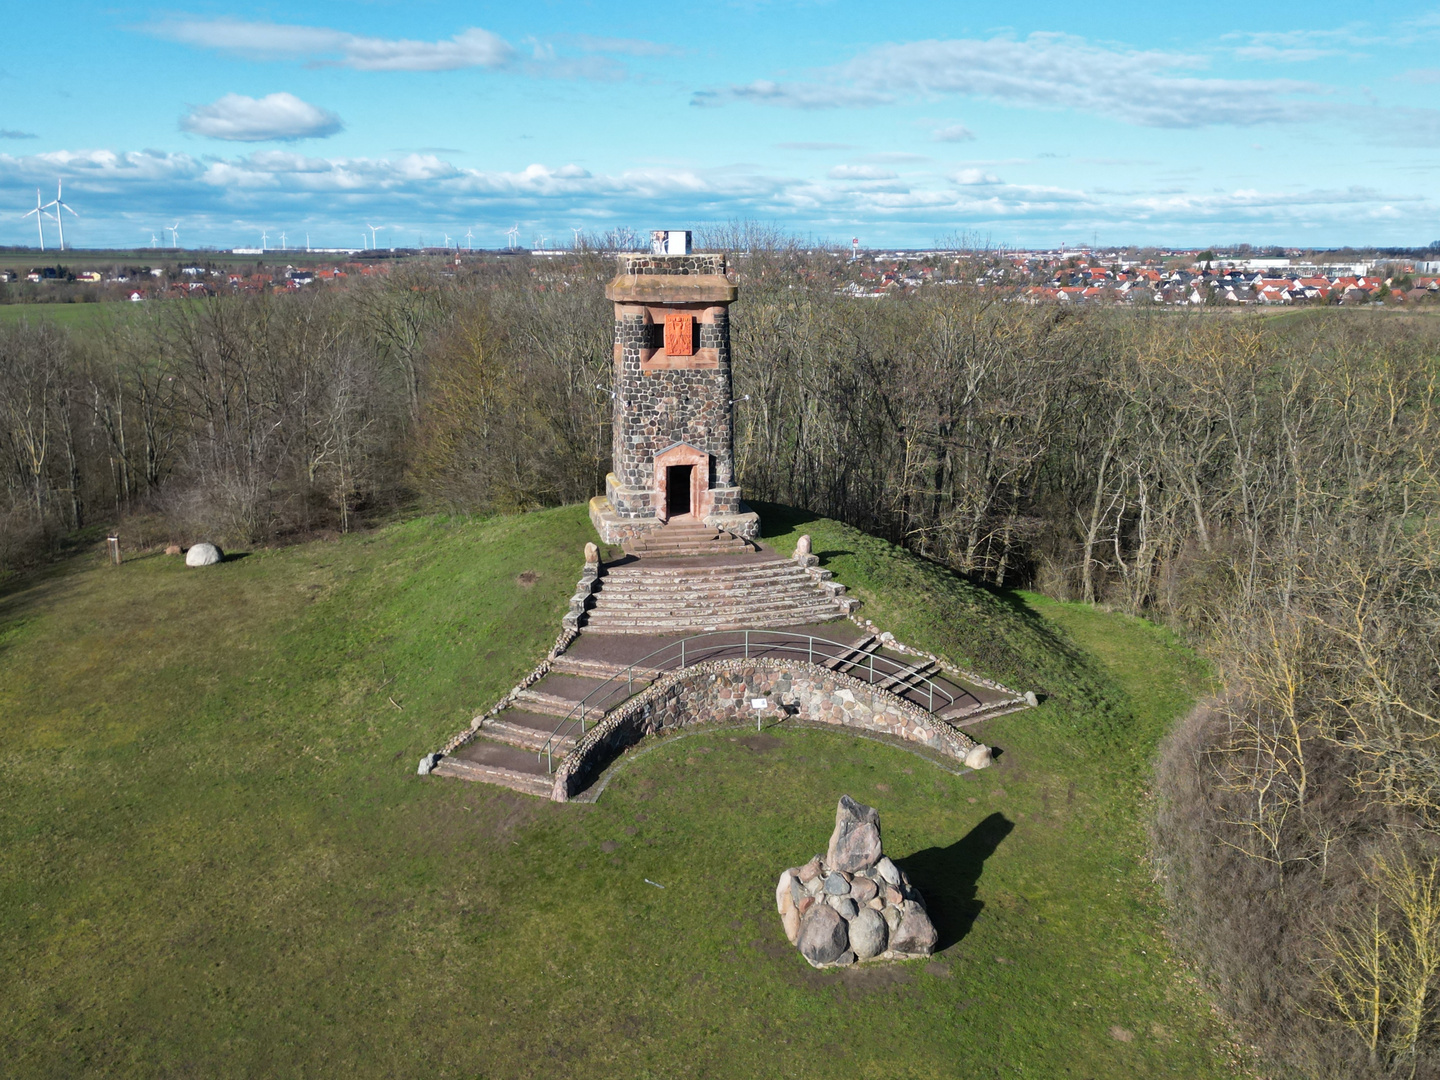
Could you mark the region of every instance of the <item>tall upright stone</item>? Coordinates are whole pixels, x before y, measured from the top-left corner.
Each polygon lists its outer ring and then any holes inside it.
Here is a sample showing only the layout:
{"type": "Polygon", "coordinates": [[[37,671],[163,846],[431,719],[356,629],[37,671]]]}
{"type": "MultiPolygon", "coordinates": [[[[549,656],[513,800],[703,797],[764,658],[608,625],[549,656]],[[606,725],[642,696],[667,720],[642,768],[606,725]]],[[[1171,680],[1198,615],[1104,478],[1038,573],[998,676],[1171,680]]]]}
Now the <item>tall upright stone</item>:
{"type": "Polygon", "coordinates": [[[607,286],[606,295],[614,304],[614,368],[613,471],[607,476],[605,496],[597,496],[590,504],[591,519],[607,544],[636,539],[672,520],[695,521],[752,540],[759,532],[758,516],[744,505],[734,474],[733,401],[728,307],[738,296],[738,287],[728,279],[724,254],[692,254],[686,232],[657,232],[652,255],[619,255],[618,275],[607,286]]]}

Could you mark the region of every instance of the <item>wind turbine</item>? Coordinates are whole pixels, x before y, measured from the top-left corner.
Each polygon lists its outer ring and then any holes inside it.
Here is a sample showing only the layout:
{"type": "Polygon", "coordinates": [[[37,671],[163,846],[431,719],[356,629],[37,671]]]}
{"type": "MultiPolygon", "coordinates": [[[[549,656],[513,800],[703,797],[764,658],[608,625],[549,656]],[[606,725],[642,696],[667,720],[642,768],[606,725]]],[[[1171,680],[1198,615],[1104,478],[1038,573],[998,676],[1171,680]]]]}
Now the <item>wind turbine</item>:
{"type": "Polygon", "coordinates": [[[152,230],[152,235],[150,245],[152,249],[156,248],[158,245],[158,238],[152,230]]]}
{"type": "Polygon", "coordinates": [[[442,233],[444,240],[444,247],[448,250],[450,245],[451,239],[448,233],[442,233]]]}
{"type": "Polygon", "coordinates": [[[370,248],[374,249],[377,247],[376,242],[375,235],[377,231],[382,230],[385,226],[376,227],[367,223],[366,227],[370,230],[371,238],[370,248]]]}
{"type": "Polygon", "coordinates": [[[306,235],[306,253],[310,252],[310,240],[309,235],[307,230],[306,235]]]}
{"type": "Polygon", "coordinates": [[[581,245],[580,242],[580,237],[583,230],[579,228],[572,227],[572,231],[574,234],[574,249],[579,250],[581,245]]]}
{"type": "Polygon", "coordinates": [[[47,210],[54,208],[53,216],[58,225],[60,249],[63,253],[64,247],[62,210],[67,211],[78,217],[78,213],[73,210],[69,205],[63,202],[62,195],[62,187],[63,181],[57,181],[57,198],[43,208],[47,210]]]}
{"type": "Polygon", "coordinates": [[[465,236],[467,242],[467,251],[473,250],[473,233],[468,227],[465,236]]]}
{"type": "Polygon", "coordinates": [[[518,223],[506,232],[509,239],[509,247],[512,249],[518,247],[518,235],[520,231],[518,223]]]}
{"type": "Polygon", "coordinates": [[[36,192],[37,198],[36,208],[23,215],[25,218],[34,214],[37,218],[37,228],[39,235],[39,243],[40,251],[44,253],[43,226],[43,219],[46,215],[41,201],[42,197],[38,187],[36,192]]]}
{"type": "Polygon", "coordinates": [[[178,230],[180,223],[178,219],[172,226],[168,227],[172,234],[172,245],[178,250],[180,246],[178,242],[178,230]]]}
{"type": "Polygon", "coordinates": [[[287,251],[287,238],[286,233],[282,230],[280,237],[282,244],[282,252],[287,251]]]}
{"type": "Polygon", "coordinates": [[[262,229],[262,236],[261,240],[262,248],[261,247],[262,253],[266,250],[266,246],[268,241],[268,231],[262,229]]]}

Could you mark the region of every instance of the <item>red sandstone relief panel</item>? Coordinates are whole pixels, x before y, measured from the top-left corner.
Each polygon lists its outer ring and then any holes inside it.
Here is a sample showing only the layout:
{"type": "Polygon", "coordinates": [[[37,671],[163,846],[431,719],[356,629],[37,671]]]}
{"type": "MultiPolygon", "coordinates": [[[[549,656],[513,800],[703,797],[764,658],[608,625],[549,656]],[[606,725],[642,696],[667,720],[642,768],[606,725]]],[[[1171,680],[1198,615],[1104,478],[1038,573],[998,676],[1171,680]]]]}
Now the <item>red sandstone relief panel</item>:
{"type": "Polygon", "coordinates": [[[671,313],[666,315],[664,337],[666,355],[673,357],[688,357],[694,354],[694,316],[688,313],[671,313]]]}

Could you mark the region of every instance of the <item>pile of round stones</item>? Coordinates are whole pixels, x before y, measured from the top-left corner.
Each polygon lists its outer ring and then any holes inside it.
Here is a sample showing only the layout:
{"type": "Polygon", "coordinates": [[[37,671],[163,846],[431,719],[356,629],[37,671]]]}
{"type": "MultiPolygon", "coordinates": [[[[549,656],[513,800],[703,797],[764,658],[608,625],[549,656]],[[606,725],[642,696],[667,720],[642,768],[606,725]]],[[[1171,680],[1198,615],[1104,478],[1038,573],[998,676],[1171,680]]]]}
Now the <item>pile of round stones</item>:
{"type": "Polygon", "coordinates": [[[824,859],[818,854],[803,866],[782,872],[776,891],[776,901],[787,936],[812,966],[822,968],[875,959],[900,959],[932,955],[938,936],[921,897],[905,875],[881,850],[879,812],[844,795],[838,803],[835,826],[824,859]]]}

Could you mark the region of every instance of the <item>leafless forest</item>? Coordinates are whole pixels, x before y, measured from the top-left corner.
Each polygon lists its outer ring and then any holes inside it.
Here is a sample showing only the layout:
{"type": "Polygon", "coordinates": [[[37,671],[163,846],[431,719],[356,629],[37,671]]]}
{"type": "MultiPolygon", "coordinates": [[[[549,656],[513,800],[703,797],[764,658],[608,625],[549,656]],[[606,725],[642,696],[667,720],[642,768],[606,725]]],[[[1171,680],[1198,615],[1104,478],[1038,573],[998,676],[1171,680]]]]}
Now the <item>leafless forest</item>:
{"type": "MultiPolygon", "coordinates": [[[[1144,614],[1176,626],[1215,662],[1223,689],[1168,740],[1157,768],[1156,865],[1171,896],[1177,929],[1247,1033],[1288,1073],[1318,1077],[1437,1075],[1440,1059],[1440,595],[1437,590],[1439,319],[1362,310],[1312,310],[1273,318],[1234,312],[1064,311],[956,286],[872,301],[835,295],[832,258],[778,248],[736,259],[743,295],[733,314],[739,474],[748,494],[838,517],[997,586],[1022,586],[1144,614]]],[[[415,507],[486,513],[576,502],[602,491],[609,455],[610,308],[601,291],[612,261],[584,254],[565,264],[494,260],[455,270],[413,264],[340,291],[156,304],[102,332],[69,333],[41,320],[0,328],[0,569],[24,566],[115,523],[128,543],[265,543],[354,528],[415,507]]]]}

